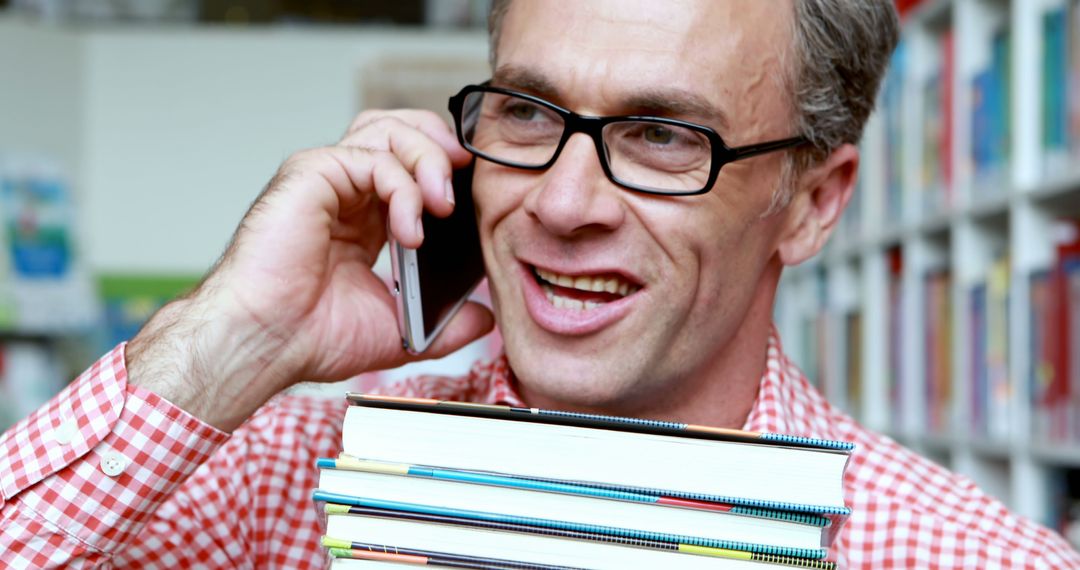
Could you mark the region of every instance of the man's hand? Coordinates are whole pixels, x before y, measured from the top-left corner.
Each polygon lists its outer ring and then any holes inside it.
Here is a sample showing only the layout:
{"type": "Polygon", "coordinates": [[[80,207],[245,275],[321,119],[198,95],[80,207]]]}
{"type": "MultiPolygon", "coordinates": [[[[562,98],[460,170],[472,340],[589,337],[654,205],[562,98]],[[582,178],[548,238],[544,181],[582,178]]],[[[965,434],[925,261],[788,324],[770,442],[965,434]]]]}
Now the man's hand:
{"type": "MultiPolygon", "coordinates": [[[[414,359],[402,349],[393,297],[371,268],[385,242],[386,226],[405,247],[418,247],[424,238],[419,216],[424,208],[441,217],[452,212],[451,169],[465,166],[472,157],[460,146],[448,125],[433,113],[418,111],[362,112],[338,145],[300,152],[287,159],[242,220],[222,258],[193,293],[164,307],[127,346],[129,381],[152,390],[224,431],[233,429],[276,392],[300,380],[338,380],[366,371],[390,368],[414,359]]],[[[423,358],[445,355],[486,333],[494,324],[489,310],[469,302],[423,358]]]]}

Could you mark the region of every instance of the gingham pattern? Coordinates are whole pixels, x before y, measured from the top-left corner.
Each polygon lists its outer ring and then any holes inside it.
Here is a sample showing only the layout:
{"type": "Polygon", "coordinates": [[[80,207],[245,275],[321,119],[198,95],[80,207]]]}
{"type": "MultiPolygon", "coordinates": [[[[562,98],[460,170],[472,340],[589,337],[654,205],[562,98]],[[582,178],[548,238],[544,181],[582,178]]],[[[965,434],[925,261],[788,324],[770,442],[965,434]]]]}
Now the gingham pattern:
{"type": "MultiPolygon", "coordinates": [[[[2,506],[0,521],[0,567],[291,568],[326,564],[318,543],[319,523],[309,496],[317,481],[314,458],[338,453],[344,403],[293,396],[277,397],[229,438],[152,394],[127,386],[121,346],[100,361],[57,398],[4,435],[0,443],[2,506]],[[51,430],[70,417],[79,418],[80,435],[64,448],[50,438],[51,430]],[[114,479],[101,473],[100,458],[110,451],[122,453],[132,464],[114,479]]],[[[1080,557],[1056,534],[1008,512],[969,482],[865,429],[830,406],[785,357],[775,336],[769,342],[767,364],[756,403],[744,428],[856,442],[845,480],[846,500],[854,512],[834,546],[833,556],[843,568],[1080,568],[1080,557]]],[[[489,363],[478,363],[465,378],[422,377],[387,386],[384,392],[411,396],[521,405],[505,357],[489,363]]]]}

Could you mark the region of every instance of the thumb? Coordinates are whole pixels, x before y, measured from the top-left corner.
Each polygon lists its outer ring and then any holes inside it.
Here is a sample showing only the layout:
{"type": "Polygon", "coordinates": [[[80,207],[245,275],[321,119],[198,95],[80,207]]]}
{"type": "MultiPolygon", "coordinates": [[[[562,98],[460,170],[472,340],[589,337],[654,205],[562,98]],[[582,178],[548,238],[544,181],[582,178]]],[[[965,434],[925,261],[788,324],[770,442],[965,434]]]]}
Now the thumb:
{"type": "Polygon", "coordinates": [[[490,309],[476,302],[467,301],[446,326],[438,337],[424,353],[415,356],[412,360],[422,360],[438,358],[451,353],[459,349],[490,332],[494,327],[494,317],[490,309]]]}

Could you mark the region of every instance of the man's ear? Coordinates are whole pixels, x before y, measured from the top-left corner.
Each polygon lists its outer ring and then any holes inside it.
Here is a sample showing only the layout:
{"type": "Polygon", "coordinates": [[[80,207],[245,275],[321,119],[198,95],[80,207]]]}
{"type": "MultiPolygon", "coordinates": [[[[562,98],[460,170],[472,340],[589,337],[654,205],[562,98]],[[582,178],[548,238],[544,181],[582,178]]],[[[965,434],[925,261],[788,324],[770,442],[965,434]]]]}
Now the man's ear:
{"type": "Polygon", "coordinates": [[[778,252],[782,263],[789,266],[798,264],[812,257],[820,251],[836,226],[854,191],[859,163],[859,151],[853,144],[844,144],[835,150],[823,161],[804,172],[796,183],[793,197],[787,208],[788,212],[787,227],[778,246],[778,252]]]}

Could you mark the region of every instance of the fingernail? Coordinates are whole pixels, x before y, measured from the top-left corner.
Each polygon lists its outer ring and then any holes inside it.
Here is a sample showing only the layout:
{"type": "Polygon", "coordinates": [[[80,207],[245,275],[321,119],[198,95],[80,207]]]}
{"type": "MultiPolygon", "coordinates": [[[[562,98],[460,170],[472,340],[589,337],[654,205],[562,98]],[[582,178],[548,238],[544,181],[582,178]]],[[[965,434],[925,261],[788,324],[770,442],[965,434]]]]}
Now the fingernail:
{"type": "Polygon", "coordinates": [[[450,180],[447,180],[445,184],[445,193],[446,199],[449,204],[453,205],[455,204],[455,200],[453,188],[450,180]]]}
{"type": "Polygon", "coordinates": [[[416,232],[418,237],[422,240],[424,236],[424,234],[422,220],[418,218],[416,222],[416,232]]]}

